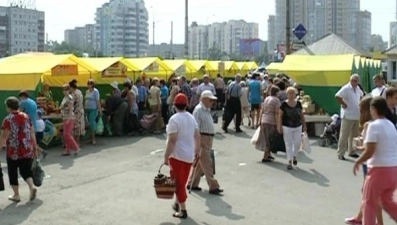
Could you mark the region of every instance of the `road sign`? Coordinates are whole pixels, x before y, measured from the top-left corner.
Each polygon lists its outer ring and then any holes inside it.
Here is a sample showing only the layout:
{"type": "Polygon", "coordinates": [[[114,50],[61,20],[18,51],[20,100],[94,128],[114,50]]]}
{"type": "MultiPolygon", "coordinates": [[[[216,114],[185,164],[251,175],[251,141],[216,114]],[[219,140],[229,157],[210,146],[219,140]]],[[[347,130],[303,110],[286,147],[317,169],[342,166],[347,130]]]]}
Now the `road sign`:
{"type": "Polygon", "coordinates": [[[305,28],[302,24],[299,24],[295,29],[294,27],[293,34],[299,39],[297,40],[301,40],[307,33],[307,30],[305,28]]]}
{"type": "Polygon", "coordinates": [[[295,51],[300,49],[306,46],[305,42],[303,41],[297,41],[292,44],[292,49],[295,51]]]}

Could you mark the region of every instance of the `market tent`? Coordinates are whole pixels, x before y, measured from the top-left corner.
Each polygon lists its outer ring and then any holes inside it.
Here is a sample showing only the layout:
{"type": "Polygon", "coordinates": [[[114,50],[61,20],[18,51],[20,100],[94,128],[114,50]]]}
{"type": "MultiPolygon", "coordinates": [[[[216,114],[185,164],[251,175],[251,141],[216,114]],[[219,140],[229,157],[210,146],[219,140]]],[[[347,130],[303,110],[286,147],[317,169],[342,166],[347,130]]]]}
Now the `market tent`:
{"type": "Polygon", "coordinates": [[[236,62],[236,64],[239,69],[240,74],[247,74],[249,71],[249,69],[246,63],[244,62],[236,62]]]}
{"type": "Polygon", "coordinates": [[[73,55],[31,55],[23,54],[19,56],[14,56],[1,62],[0,65],[0,76],[3,76],[2,82],[1,86],[2,90],[16,90],[20,89],[35,90],[40,81],[46,82],[51,86],[61,86],[72,79],[76,79],[83,82],[88,80],[94,69],[80,60],[80,59],[73,55]],[[13,85],[5,85],[6,82],[10,81],[13,85]],[[8,77],[5,75],[12,75],[12,77],[8,77]],[[27,79],[30,82],[26,83],[27,79]]]}
{"type": "Polygon", "coordinates": [[[207,61],[207,70],[206,70],[208,75],[213,78],[216,77],[217,74],[221,72],[220,71],[219,69],[221,61],[207,61]]]}
{"type": "Polygon", "coordinates": [[[258,67],[257,63],[255,62],[246,62],[247,67],[248,65],[249,70],[257,69],[258,67]]]}
{"type": "Polygon", "coordinates": [[[299,55],[288,55],[280,66],[279,71],[285,73],[293,79],[296,83],[302,87],[305,93],[309,94],[314,102],[320,107],[330,114],[339,112],[340,107],[334,99],[336,93],[340,87],[346,84],[351,76],[355,61],[354,60],[354,55],[341,55],[321,56],[299,55]]]}
{"type": "Polygon", "coordinates": [[[191,80],[194,75],[198,72],[191,64],[187,63],[187,60],[181,59],[183,60],[163,60],[163,61],[172,71],[175,75],[175,76],[179,76],[183,75],[187,77],[188,80],[191,80]]]}
{"type": "Polygon", "coordinates": [[[172,69],[167,66],[163,61],[156,57],[150,57],[146,58],[129,58],[125,60],[139,70],[135,72],[137,76],[139,76],[143,78],[149,77],[150,78],[155,78],[155,77],[166,80],[173,75],[173,73],[172,69]]]}
{"type": "Polygon", "coordinates": [[[270,63],[268,66],[267,64],[266,71],[269,73],[267,74],[274,75],[280,72],[280,70],[279,70],[282,64],[282,63],[277,62],[274,62],[270,63]]]}
{"type": "Polygon", "coordinates": [[[187,64],[191,66],[196,70],[197,70],[197,75],[194,77],[201,78],[205,74],[210,73],[210,71],[215,71],[215,67],[214,69],[209,62],[210,61],[202,60],[189,60],[188,59],[187,64]]]}
{"type": "MultiPolygon", "coordinates": [[[[76,57],[73,55],[52,55],[48,54],[38,55],[21,54],[7,58],[0,62],[0,75],[1,79],[0,86],[0,102],[3,102],[9,96],[14,96],[21,90],[27,90],[34,93],[32,96],[34,98],[37,92],[41,90],[41,82],[47,82],[52,87],[61,86],[75,78],[79,82],[86,82],[90,77],[90,75],[94,69],[82,62],[76,57]]],[[[4,109],[0,114],[1,117],[5,115],[4,109]]]]}
{"type": "Polygon", "coordinates": [[[140,70],[130,63],[123,57],[110,57],[108,58],[81,58],[79,59],[88,64],[94,68],[97,72],[92,76],[95,80],[97,84],[109,84],[114,81],[117,81],[119,84],[124,82],[128,76],[130,78],[135,81],[134,72],[140,70]]]}
{"type": "MultiPolygon", "coordinates": [[[[240,72],[240,70],[236,62],[232,61],[224,61],[224,66],[223,77],[228,78],[234,78],[236,74],[240,72]]],[[[245,75],[244,73],[243,75],[245,75]]]]}

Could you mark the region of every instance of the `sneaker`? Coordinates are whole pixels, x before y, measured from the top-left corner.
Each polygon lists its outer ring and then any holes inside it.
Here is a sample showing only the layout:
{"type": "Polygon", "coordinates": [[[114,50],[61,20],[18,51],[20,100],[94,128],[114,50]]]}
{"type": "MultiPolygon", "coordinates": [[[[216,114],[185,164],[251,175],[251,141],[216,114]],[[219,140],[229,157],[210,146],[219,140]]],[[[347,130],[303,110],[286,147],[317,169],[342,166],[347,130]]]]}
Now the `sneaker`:
{"type": "Polygon", "coordinates": [[[345,221],[346,224],[355,225],[362,225],[362,221],[359,220],[355,218],[346,218],[345,221]]]}

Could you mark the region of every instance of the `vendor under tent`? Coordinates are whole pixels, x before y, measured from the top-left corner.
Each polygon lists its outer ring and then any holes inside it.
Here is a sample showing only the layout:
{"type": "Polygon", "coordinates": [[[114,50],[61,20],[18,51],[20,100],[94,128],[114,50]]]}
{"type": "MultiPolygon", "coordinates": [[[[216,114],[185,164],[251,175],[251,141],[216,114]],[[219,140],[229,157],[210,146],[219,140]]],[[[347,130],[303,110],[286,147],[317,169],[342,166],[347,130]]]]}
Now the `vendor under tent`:
{"type": "Polygon", "coordinates": [[[348,82],[352,73],[355,61],[354,60],[354,55],[342,55],[320,56],[298,55],[288,55],[284,60],[279,69],[281,72],[285,73],[290,77],[304,90],[305,94],[308,94],[318,107],[322,109],[329,114],[340,113],[340,105],[336,102],[335,97],[336,92],[344,85],[348,82]]]}
{"type": "Polygon", "coordinates": [[[197,74],[198,70],[197,70],[185,60],[181,59],[183,60],[163,60],[163,61],[172,71],[175,75],[176,76],[182,76],[182,75],[186,76],[188,80],[191,80],[192,78],[197,76],[197,74]]]}
{"type": "Polygon", "coordinates": [[[236,64],[239,69],[239,73],[243,75],[246,75],[249,71],[249,69],[245,62],[236,62],[236,64]]]}
{"type": "Polygon", "coordinates": [[[212,68],[211,63],[210,65],[209,61],[203,60],[188,60],[187,63],[188,64],[197,71],[197,75],[191,78],[195,78],[194,77],[201,79],[203,76],[211,71],[215,71],[215,68],[212,68]]]}
{"type": "MultiPolygon", "coordinates": [[[[80,61],[78,58],[73,55],[37,55],[35,56],[21,55],[19,56],[14,56],[0,63],[0,75],[2,82],[0,82],[0,102],[4,102],[7,97],[12,96],[17,96],[20,90],[27,90],[29,93],[31,98],[34,99],[37,97],[37,93],[41,91],[41,86],[42,82],[45,82],[51,86],[51,90],[55,99],[60,100],[61,98],[61,86],[75,78],[80,82],[86,82],[90,77],[94,69],[80,61]],[[54,90],[54,88],[59,88],[59,91],[54,90]]],[[[60,130],[62,126],[62,120],[57,119],[55,122],[48,117],[46,122],[46,126],[44,134],[43,142],[41,143],[42,147],[48,147],[56,144],[60,144],[60,130]]],[[[2,107],[0,113],[0,117],[3,118],[6,116],[5,107],[2,107]]]]}
{"type": "Polygon", "coordinates": [[[173,73],[172,69],[167,66],[163,61],[156,57],[150,57],[148,58],[131,58],[125,59],[127,63],[128,63],[134,66],[134,67],[138,69],[135,72],[136,79],[141,78],[153,78],[158,77],[156,78],[168,80],[172,75],[173,73]]]}

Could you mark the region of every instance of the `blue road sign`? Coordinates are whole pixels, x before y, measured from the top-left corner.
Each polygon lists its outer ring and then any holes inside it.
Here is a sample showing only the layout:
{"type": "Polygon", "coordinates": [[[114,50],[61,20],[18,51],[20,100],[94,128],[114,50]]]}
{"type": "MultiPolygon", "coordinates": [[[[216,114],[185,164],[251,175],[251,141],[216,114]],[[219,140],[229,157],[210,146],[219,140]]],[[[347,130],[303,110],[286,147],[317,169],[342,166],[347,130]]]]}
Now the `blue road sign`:
{"type": "Polygon", "coordinates": [[[293,30],[293,34],[300,40],[307,34],[307,30],[305,28],[302,24],[300,24],[295,28],[293,30]]]}

